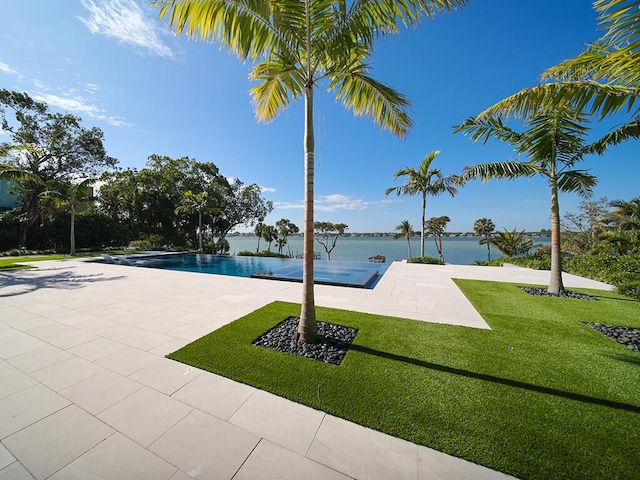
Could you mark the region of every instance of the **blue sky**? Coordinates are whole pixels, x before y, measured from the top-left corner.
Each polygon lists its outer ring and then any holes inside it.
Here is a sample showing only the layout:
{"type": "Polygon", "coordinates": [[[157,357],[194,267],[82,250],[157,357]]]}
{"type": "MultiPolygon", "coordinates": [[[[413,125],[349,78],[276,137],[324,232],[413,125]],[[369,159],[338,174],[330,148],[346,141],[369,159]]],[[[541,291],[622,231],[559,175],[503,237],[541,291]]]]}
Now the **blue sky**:
{"type": "MultiPolygon", "coordinates": [[[[68,0],[61,2],[25,0],[4,3],[0,37],[0,87],[25,92],[57,109],[81,116],[86,127],[97,126],[104,131],[108,154],[119,159],[121,168],[142,168],[151,153],[215,162],[222,174],[264,187],[264,194],[276,207],[265,221],[288,218],[301,227],[304,185],[303,170],[303,104],[295,103],[270,124],[256,123],[248,92],[253,84],[248,80],[249,64],[241,62],[215,44],[199,43],[172,35],[156,17],[158,13],[147,0],[68,0]]],[[[588,0],[476,0],[464,9],[423,22],[419,27],[379,42],[373,57],[372,76],[409,96],[414,127],[405,141],[383,132],[369,119],[357,118],[334,101],[332,94],[320,91],[316,94],[316,220],[347,223],[353,232],[390,231],[405,218],[419,229],[421,201],[416,197],[384,197],[385,188],[401,184],[392,180],[395,171],[406,166],[417,166],[429,151],[441,150],[434,164],[446,174],[459,173],[465,165],[514,158],[512,148],[502,143],[475,144],[463,135],[452,135],[452,126],[522,88],[535,85],[545,69],[580,53],[584,45],[600,37],[595,13],[588,0]]],[[[449,231],[470,231],[476,218],[490,217],[498,228],[537,230],[549,227],[549,190],[542,178],[467,184],[454,198],[444,196],[428,199],[427,216],[450,216],[449,231]]],[[[589,157],[582,164],[600,179],[593,196],[628,200],[638,195],[640,172],[637,141],[614,147],[602,157],[589,157]]],[[[574,211],[580,199],[573,195],[561,196],[561,211],[574,211]]],[[[592,124],[592,139],[598,138],[616,123],[592,124]]],[[[0,142],[9,139],[0,131],[0,142]]]]}

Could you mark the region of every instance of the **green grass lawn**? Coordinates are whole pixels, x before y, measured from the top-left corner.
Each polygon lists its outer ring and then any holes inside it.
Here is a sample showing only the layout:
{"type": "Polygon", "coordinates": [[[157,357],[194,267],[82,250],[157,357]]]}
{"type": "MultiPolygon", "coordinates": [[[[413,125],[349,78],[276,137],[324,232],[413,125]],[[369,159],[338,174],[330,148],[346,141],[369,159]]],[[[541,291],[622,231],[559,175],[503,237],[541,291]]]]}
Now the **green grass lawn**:
{"type": "Polygon", "coordinates": [[[582,324],[582,322],[601,322],[640,328],[640,302],[600,291],[580,290],[598,297],[598,302],[530,296],[513,284],[465,280],[455,281],[493,330],[485,330],[437,324],[318,307],[318,320],[359,328],[356,340],[339,367],[250,345],[252,341],[286,317],[299,314],[299,305],[277,302],[256,311],[188,345],[168,357],[228,377],[374,429],[523,478],[540,479],[610,479],[637,478],[640,467],[640,355],[582,324]]]}
{"type": "Polygon", "coordinates": [[[32,268],[36,268],[28,265],[24,265],[25,262],[31,262],[49,260],[59,260],[69,258],[73,258],[66,255],[45,255],[41,256],[26,256],[3,258],[0,257],[0,271],[9,271],[27,269],[32,268]]]}

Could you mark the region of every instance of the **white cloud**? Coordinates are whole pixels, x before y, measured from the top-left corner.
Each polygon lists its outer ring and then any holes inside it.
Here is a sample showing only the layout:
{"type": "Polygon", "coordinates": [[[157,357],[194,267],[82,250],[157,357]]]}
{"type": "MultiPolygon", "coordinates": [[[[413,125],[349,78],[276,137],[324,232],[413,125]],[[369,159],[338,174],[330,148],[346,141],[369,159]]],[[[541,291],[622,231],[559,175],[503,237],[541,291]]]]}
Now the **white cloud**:
{"type": "Polygon", "coordinates": [[[18,74],[18,71],[12,68],[7,64],[1,61],[0,62],[0,71],[1,71],[8,74],[18,74]]]}
{"type": "Polygon", "coordinates": [[[122,43],[127,44],[155,56],[174,58],[174,52],[160,39],[160,31],[153,19],[147,17],[142,9],[132,0],[104,0],[95,2],[91,0],[82,0],[83,7],[92,15],[88,18],[78,17],[93,34],[98,34],[113,38],[122,43]]]}
{"type": "Polygon", "coordinates": [[[274,200],[273,205],[274,205],[274,209],[282,209],[286,210],[291,209],[303,209],[305,205],[301,202],[302,203],[279,202],[275,202],[274,200]]]}
{"type": "MultiPolygon", "coordinates": [[[[376,201],[366,201],[362,199],[347,195],[341,194],[329,194],[331,195],[319,196],[315,199],[314,206],[315,211],[323,212],[354,211],[366,210],[372,207],[376,207],[394,202],[388,200],[376,201]]],[[[289,209],[304,209],[304,202],[297,203],[287,202],[274,202],[274,208],[286,210],[289,209]]]]}
{"type": "MultiPolygon", "coordinates": [[[[119,127],[133,127],[135,124],[128,122],[124,118],[105,115],[105,111],[88,102],[83,98],[75,93],[77,91],[72,89],[61,96],[47,93],[38,93],[33,95],[34,99],[47,103],[48,105],[57,107],[70,112],[87,116],[96,119],[105,121],[114,126],[119,127]]],[[[44,86],[36,82],[36,86],[45,90],[49,90],[44,86]]]]}
{"type": "Polygon", "coordinates": [[[100,114],[100,110],[95,106],[84,102],[82,98],[77,97],[77,98],[64,97],[46,93],[39,93],[33,96],[35,99],[46,103],[51,106],[56,106],[65,110],[82,113],[91,116],[95,116],[100,114]]]}
{"type": "Polygon", "coordinates": [[[274,192],[278,191],[276,189],[272,187],[260,186],[261,191],[264,192],[274,192]]]}

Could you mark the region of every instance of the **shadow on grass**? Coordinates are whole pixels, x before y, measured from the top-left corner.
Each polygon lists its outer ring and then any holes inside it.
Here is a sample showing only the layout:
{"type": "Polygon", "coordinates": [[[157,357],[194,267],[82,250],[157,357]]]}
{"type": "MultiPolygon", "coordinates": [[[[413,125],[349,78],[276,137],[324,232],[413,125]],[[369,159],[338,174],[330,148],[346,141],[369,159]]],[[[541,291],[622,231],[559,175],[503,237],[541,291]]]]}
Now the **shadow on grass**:
{"type": "Polygon", "coordinates": [[[363,353],[418,366],[438,371],[499,384],[507,386],[565,398],[577,401],[624,410],[636,413],[640,413],[640,406],[617,402],[559,390],[518,381],[446,366],[377,350],[356,344],[352,344],[348,349],[363,353]]]}
{"type": "Polygon", "coordinates": [[[27,294],[42,289],[63,289],[68,290],[81,288],[89,283],[117,280],[125,277],[122,276],[104,278],[102,274],[88,275],[81,275],[75,274],[69,267],[63,268],[59,268],[19,270],[11,272],[0,272],[0,298],[27,294]]]}

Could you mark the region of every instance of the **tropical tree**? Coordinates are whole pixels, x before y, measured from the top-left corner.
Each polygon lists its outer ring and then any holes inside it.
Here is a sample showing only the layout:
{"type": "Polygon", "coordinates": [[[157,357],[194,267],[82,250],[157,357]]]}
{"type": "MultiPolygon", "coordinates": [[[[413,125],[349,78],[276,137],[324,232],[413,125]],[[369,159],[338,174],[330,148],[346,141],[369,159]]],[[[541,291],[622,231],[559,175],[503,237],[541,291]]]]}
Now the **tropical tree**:
{"type": "Polygon", "coordinates": [[[492,220],[487,218],[480,218],[474,222],[473,228],[476,236],[484,237],[479,242],[481,245],[486,244],[487,246],[487,252],[488,258],[487,262],[491,262],[490,241],[491,236],[495,230],[495,226],[492,220]]]}
{"type": "Polygon", "coordinates": [[[427,196],[437,196],[445,192],[449,193],[452,197],[457,193],[457,189],[455,185],[455,177],[451,175],[444,177],[440,169],[432,168],[432,163],[440,151],[431,151],[423,160],[417,169],[412,167],[406,167],[397,171],[394,175],[394,181],[401,177],[406,177],[404,185],[388,188],[385,192],[386,197],[394,192],[398,195],[420,195],[422,200],[421,209],[421,250],[420,255],[424,257],[424,249],[425,239],[427,196]]]}
{"type": "Polygon", "coordinates": [[[183,212],[189,214],[198,213],[198,226],[197,230],[198,234],[198,249],[201,254],[203,251],[203,231],[202,220],[203,212],[209,208],[209,203],[208,192],[205,191],[195,194],[188,189],[183,195],[180,206],[177,207],[175,211],[178,214],[183,212]]]}
{"type": "Polygon", "coordinates": [[[327,260],[330,260],[330,256],[337,243],[337,239],[344,234],[348,228],[348,224],[340,223],[335,224],[330,222],[315,222],[314,226],[316,235],[316,239],[324,248],[327,256],[327,260]]]}
{"type": "Polygon", "coordinates": [[[607,217],[608,222],[621,230],[640,230],[640,197],[636,197],[629,201],[617,200],[610,202],[610,206],[614,208],[614,209],[607,217]]]}
{"type": "Polygon", "coordinates": [[[262,237],[262,233],[265,226],[264,222],[259,221],[255,226],[254,230],[254,234],[257,238],[257,246],[256,253],[259,253],[260,241],[262,237]]]}
{"type": "MultiPolygon", "coordinates": [[[[282,254],[282,248],[288,244],[288,237],[296,234],[299,232],[299,228],[288,219],[281,219],[276,222],[275,226],[277,230],[279,237],[277,242],[279,249],[278,253],[282,254]]],[[[291,256],[290,247],[288,251],[289,256],[291,256]]]]}
{"type": "Polygon", "coordinates": [[[412,226],[408,220],[403,220],[400,224],[395,227],[395,230],[399,232],[395,234],[393,239],[406,238],[408,247],[408,258],[411,258],[411,239],[415,234],[412,226]]]}
{"type": "MultiPolygon", "coordinates": [[[[57,184],[72,183],[74,179],[92,177],[104,170],[116,166],[117,160],[107,155],[103,142],[103,132],[98,128],[84,128],[79,117],[69,114],[51,113],[45,103],[35,101],[27,94],[0,89],[0,129],[7,133],[13,143],[0,145],[0,153],[9,160],[4,164],[14,167],[13,174],[20,172],[14,179],[17,183],[16,192],[20,200],[21,218],[18,242],[20,247],[26,246],[28,233],[42,212],[42,193],[47,189],[46,185],[52,182],[57,184]]],[[[4,168],[5,175],[12,175],[10,169],[4,168]]]]}
{"type": "Polygon", "coordinates": [[[437,251],[441,260],[444,265],[444,261],[445,262],[443,253],[442,236],[445,232],[446,227],[450,220],[449,216],[442,216],[438,217],[433,217],[426,221],[426,229],[428,234],[433,236],[437,251]]]}
{"type": "Polygon", "coordinates": [[[57,207],[68,208],[70,213],[70,256],[76,256],[76,250],[75,220],[77,208],[82,205],[90,201],[94,200],[93,193],[91,186],[96,180],[89,178],[77,184],[57,184],[53,183],[48,186],[52,189],[41,192],[40,197],[53,199],[57,207]]]}
{"type": "Polygon", "coordinates": [[[390,87],[373,79],[368,72],[375,40],[397,33],[400,26],[415,26],[422,18],[463,5],[468,0],[380,0],[345,2],[341,0],[293,0],[267,1],[239,0],[232,2],[224,0],[163,0],[156,3],[160,6],[159,17],[166,20],[172,31],[205,41],[216,40],[242,60],[257,61],[249,76],[260,83],[251,89],[258,121],[271,121],[294,100],[304,98],[305,213],[304,218],[303,289],[299,334],[300,342],[314,342],[317,333],[313,284],[314,234],[314,162],[315,141],[313,118],[314,89],[322,84],[327,86],[345,106],[357,115],[370,117],[381,127],[400,137],[406,137],[412,122],[406,112],[409,103],[405,97],[390,87]]]}
{"type": "Polygon", "coordinates": [[[268,251],[271,252],[271,245],[273,241],[277,239],[277,232],[276,228],[272,225],[265,225],[263,228],[262,233],[262,237],[267,243],[268,241],[268,251]]]}
{"type": "Polygon", "coordinates": [[[597,236],[606,229],[606,223],[609,212],[608,207],[609,203],[606,197],[594,201],[588,200],[582,200],[579,204],[577,213],[570,212],[565,214],[561,222],[563,241],[562,248],[576,253],[586,254],[593,250],[596,244],[597,236]]]}
{"type": "Polygon", "coordinates": [[[511,258],[523,255],[527,255],[534,246],[535,240],[532,238],[528,238],[523,230],[519,232],[515,229],[509,232],[505,227],[504,232],[498,232],[489,239],[489,243],[494,246],[504,255],[509,258],[511,258]]]}
{"type": "Polygon", "coordinates": [[[474,142],[480,140],[484,142],[493,137],[506,142],[515,147],[516,152],[529,158],[525,161],[512,160],[465,167],[459,181],[464,182],[471,179],[481,179],[484,183],[493,178],[503,178],[510,179],[540,175],[549,181],[551,206],[551,272],[548,293],[559,294],[563,292],[560,232],[560,213],[558,192],[577,193],[584,197],[589,197],[597,181],[595,177],[584,170],[578,170],[573,168],[589,150],[591,146],[586,145],[584,138],[588,131],[585,118],[570,107],[558,107],[552,111],[543,111],[524,121],[524,131],[517,132],[504,124],[500,118],[470,118],[455,128],[455,132],[468,134],[474,142]]]}

